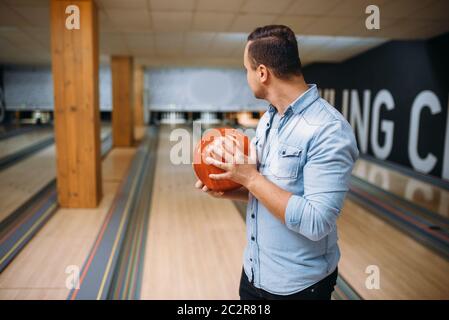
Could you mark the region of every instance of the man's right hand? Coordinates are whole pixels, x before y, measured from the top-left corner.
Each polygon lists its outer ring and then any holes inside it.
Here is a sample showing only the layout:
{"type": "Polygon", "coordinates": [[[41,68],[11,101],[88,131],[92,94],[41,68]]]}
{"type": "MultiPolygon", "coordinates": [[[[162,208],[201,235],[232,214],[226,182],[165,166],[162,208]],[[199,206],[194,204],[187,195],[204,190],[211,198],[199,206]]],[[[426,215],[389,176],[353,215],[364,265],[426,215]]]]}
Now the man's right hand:
{"type": "Polygon", "coordinates": [[[248,191],[246,188],[242,187],[236,190],[229,191],[225,192],[221,191],[221,192],[211,190],[199,180],[197,180],[196,184],[195,182],[195,187],[206,193],[211,196],[216,198],[223,199],[237,200],[247,202],[248,200],[248,191]]]}
{"type": "Polygon", "coordinates": [[[195,182],[195,186],[197,189],[201,189],[204,192],[216,198],[223,198],[224,194],[225,193],[221,191],[221,192],[210,190],[207,186],[203,184],[201,180],[197,180],[196,184],[195,182]]]}

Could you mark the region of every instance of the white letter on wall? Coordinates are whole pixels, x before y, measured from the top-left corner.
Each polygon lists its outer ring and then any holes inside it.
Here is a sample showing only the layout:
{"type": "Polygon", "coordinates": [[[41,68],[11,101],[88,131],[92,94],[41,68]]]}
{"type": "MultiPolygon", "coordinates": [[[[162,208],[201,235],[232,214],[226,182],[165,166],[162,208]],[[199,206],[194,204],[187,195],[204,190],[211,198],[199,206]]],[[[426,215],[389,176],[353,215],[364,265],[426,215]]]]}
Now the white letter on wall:
{"type": "Polygon", "coordinates": [[[448,180],[449,180],[449,97],[448,95],[447,114],[446,126],[445,143],[444,148],[443,165],[442,178],[448,180]]]}
{"type": "Polygon", "coordinates": [[[342,93],[342,113],[344,117],[348,120],[348,91],[346,88],[342,93]]]}
{"type": "Polygon", "coordinates": [[[360,108],[360,104],[357,90],[351,90],[351,104],[350,123],[356,132],[358,137],[361,150],[363,153],[367,153],[368,129],[369,118],[370,112],[370,90],[364,90],[363,107],[363,121],[360,108]]]}
{"type": "Polygon", "coordinates": [[[380,113],[381,106],[385,105],[388,110],[394,109],[394,102],[393,98],[391,94],[388,90],[380,90],[377,94],[374,100],[373,105],[373,110],[371,130],[371,146],[375,157],[383,160],[387,158],[390,154],[393,145],[393,141],[394,123],[390,120],[381,120],[381,131],[385,134],[385,138],[384,145],[380,147],[378,139],[379,132],[378,132],[380,113]]]}
{"type": "Polygon", "coordinates": [[[409,138],[408,151],[411,164],[415,170],[425,173],[429,173],[434,167],[438,159],[433,154],[429,153],[425,158],[421,158],[418,153],[420,113],[426,106],[430,108],[431,114],[435,114],[441,112],[441,105],[436,95],[432,91],[426,90],[418,94],[413,103],[411,112],[410,125],[409,138]]]}
{"type": "Polygon", "coordinates": [[[333,107],[335,103],[335,89],[324,89],[324,93],[323,98],[324,99],[330,103],[333,107]]]}

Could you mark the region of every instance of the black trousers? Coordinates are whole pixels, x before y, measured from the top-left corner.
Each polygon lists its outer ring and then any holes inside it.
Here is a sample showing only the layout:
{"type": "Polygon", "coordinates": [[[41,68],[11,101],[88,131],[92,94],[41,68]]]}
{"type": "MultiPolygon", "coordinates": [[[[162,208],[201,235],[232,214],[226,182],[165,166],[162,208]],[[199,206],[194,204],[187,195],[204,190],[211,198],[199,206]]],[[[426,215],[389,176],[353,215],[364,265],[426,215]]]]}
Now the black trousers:
{"type": "Polygon", "coordinates": [[[336,281],[338,274],[338,267],[335,271],[317,283],[299,292],[289,295],[276,295],[255,287],[249,280],[242,268],[239,292],[240,298],[242,300],[330,300],[336,281]]]}

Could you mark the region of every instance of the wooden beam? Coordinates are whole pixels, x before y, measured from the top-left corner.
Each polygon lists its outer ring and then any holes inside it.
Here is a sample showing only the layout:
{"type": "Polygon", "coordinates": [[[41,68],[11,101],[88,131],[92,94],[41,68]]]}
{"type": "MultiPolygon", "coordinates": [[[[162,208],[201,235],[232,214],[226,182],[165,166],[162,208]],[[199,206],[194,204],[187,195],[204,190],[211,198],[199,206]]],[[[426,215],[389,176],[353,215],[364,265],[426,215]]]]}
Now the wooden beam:
{"type": "Polygon", "coordinates": [[[58,200],[61,207],[84,208],[92,208],[97,206],[102,196],[101,176],[100,125],[98,82],[99,63],[98,42],[98,28],[97,9],[93,0],[51,0],[51,34],[52,72],[54,87],[54,104],[55,130],[57,169],[57,180],[58,200]],[[65,12],[68,6],[76,6],[79,10],[80,29],[70,29],[66,28],[66,20],[70,15],[65,12]]]}
{"type": "Polygon", "coordinates": [[[132,57],[126,56],[113,56],[111,60],[111,66],[113,98],[112,124],[113,136],[113,143],[115,147],[129,147],[133,145],[134,138],[133,99],[133,62],[132,57]]]}
{"type": "Polygon", "coordinates": [[[144,124],[144,70],[143,66],[136,66],[134,73],[134,89],[135,87],[134,94],[134,121],[136,127],[143,126],[144,124]]]}

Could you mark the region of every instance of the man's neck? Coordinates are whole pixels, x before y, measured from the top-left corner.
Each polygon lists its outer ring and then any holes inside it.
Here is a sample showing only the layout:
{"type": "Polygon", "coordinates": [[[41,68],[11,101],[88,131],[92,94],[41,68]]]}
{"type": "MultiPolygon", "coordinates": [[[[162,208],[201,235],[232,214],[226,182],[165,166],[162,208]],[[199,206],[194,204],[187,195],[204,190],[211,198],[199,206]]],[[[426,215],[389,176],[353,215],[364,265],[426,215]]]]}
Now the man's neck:
{"type": "Polygon", "coordinates": [[[280,115],[283,115],[286,110],[292,102],[309,89],[302,77],[296,81],[288,81],[279,82],[277,86],[272,90],[272,94],[269,95],[266,100],[268,100],[277,110],[280,115]]]}

